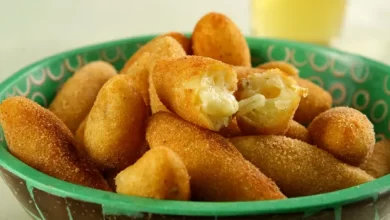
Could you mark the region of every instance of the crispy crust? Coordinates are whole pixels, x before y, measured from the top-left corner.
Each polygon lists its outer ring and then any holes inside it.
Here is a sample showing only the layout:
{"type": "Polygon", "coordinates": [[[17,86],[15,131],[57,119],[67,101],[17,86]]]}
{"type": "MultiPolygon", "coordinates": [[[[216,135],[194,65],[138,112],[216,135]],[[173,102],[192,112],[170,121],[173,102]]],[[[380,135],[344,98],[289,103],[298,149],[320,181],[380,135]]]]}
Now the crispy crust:
{"type": "Polygon", "coordinates": [[[388,174],[390,174],[390,141],[386,139],[376,143],[374,147],[374,150],[371,156],[366,159],[360,166],[360,168],[364,170],[369,174],[376,178],[379,178],[388,174]]]}
{"type": "MultiPolygon", "coordinates": [[[[123,74],[127,74],[130,67],[145,53],[150,53],[152,61],[155,61],[161,58],[165,58],[181,56],[185,56],[186,53],[180,43],[170,36],[161,36],[153,39],[143,46],[132,55],[125,64],[120,73],[123,74]]],[[[149,63],[150,67],[153,67],[153,62],[149,63]]]]}
{"type": "Polygon", "coordinates": [[[103,190],[111,191],[107,183],[97,169],[84,157],[76,152],[76,147],[77,143],[70,131],[62,121],[56,117],[53,113],[34,102],[24,97],[14,97],[4,100],[0,106],[0,119],[8,145],[9,151],[16,157],[28,165],[46,174],[56,178],[76,184],[103,190]]]}
{"type": "Polygon", "coordinates": [[[250,75],[256,73],[262,73],[266,71],[265,69],[255,68],[243,66],[233,66],[233,68],[236,72],[237,73],[237,77],[238,81],[239,81],[244,78],[246,78],[250,75]]]}
{"type": "Polygon", "coordinates": [[[289,63],[282,61],[271,61],[263,64],[258,65],[256,68],[263,69],[275,69],[275,68],[279,69],[283,72],[287,74],[288,76],[299,77],[299,71],[296,67],[289,63]]]}
{"type": "Polygon", "coordinates": [[[308,125],[316,116],[332,107],[332,97],[327,91],[315,84],[310,81],[301,78],[295,77],[294,79],[296,80],[299,86],[303,87],[308,89],[308,94],[306,98],[302,98],[296,111],[294,116],[294,120],[304,125],[308,125]]]}
{"type": "Polygon", "coordinates": [[[284,135],[285,136],[293,139],[297,139],[307,143],[311,143],[311,142],[308,131],[306,127],[293,120],[290,120],[288,129],[284,135]]]}
{"type": "Polygon", "coordinates": [[[146,106],[140,94],[127,81],[125,75],[118,75],[111,79],[103,86],[98,95],[94,105],[90,113],[86,124],[84,136],[84,143],[86,151],[95,163],[103,170],[111,169],[118,170],[122,170],[136,161],[141,155],[144,144],[145,125],[147,114],[146,106]]]}
{"type": "Polygon", "coordinates": [[[190,82],[195,77],[199,77],[206,72],[210,74],[223,72],[225,75],[225,83],[230,91],[235,91],[237,87],[236,74],[231,66],[210,58],[195,56],[188,56],[184,57],[172,59],[167,59],[157,62],[152,72],[152,79],[157,94],[161,101],[170,111],[174,112],[184,119],[205,128],[216,131],[220,130],[208,116],[202,112],[197,101],[197,97],[198,95],[196,90],[186,87],[186,83],[190,82]]]}
{"type": "Polygon", "coordinates": [[[143,155],[136,163],[122,171],[115,177],[116,187],[116,191],[121,194],[132,195],[158,199],[175,200],[190,200],[190,178],[187,170],[183,162],[177,154],[169,148],[163,147],[158,147],[150,150],[143,155]]]}
{"type": "Polygon", "coordinates": [[[147,45],[149,49],[138,56],[136,60],[130,65],[126,67],[128,69],[122,71],[122,73],[125,73],[132,82],[133,84],[141,94],[144,99],[145,103],[149,106],[150,105],[149,88],[149,79],[150,71],[158,60],[165,58],[169,58],[182,57],[186,55],[184,51],[181,47],[179,43],[169,36],[165,37],[161,36],[147,45]]]}
{"type": "Polygon", "coordinates": [[[243,155],[247,159],[275,181],[280,188],[282,192],[291,197],[303,196],[335,191],[364,183],[375,179],[360,169],[341,162],[325,151],[301,141],[281,136],[254,136],[238,137],[230,139],[233,144],[243,155]]]}
{"type": "Polygon", "coordinates": [[[151,65],[152,60],[151,55],[149,52],[145,52],[128,68],[126,73],[125,75],[127,79],[137,90],[143,98],[146,105],[149,105],[150,101],[149,96],[149,84],[148,80],[149,74],[149,69],[151,65]]]}
{"type": "Polygon", "coordinates": [[[84,152],[85,154],[84,145],[84,136],[86,123],[88,116],[87,114],[87,116],[82,122],[79,126],[75,133],[75,138],[77,142],[78,140],[77,150],[80,152],[84,152]]]}
{"type": "Polygon", "coordinates": [[[198,21],[193,31],[192,38],[192,47],[194,55],[204,56],[216,59],[228,64],[240,66],[251,66],[251,58],[248,45],[244,37],[238,27],[227,17],[222,14],[213,12],[205,15],[198,21]]]}
{"type": "Polygon", "coordinates": [[[175,39],[183,48],[187,55],[191,55],[192,53],[191,40],[184,35],[184,34],[177,32],[171,32],[161,35],[161,37],[165,36],[169,36],[175,39]]]}
{"type": "Polygon", "coordinates": [[[285,198],[273,181],[265,176],[255,167],[250,163],[244,159],[234,146],[221,136],[213,132],[201,128],[183,120],[170,113],[160,112],[151,116],[148,124],[146,137],[151,149],[162,146],[168,147],[177,153],[184,162],[191,177],[191,189],[194,200],[217,201],[235,201],[258,200],[281,199],[285,198]]]}
{"type": "Polygon", "coordinates": [[[149,77],[149,88],[150,106],[152,114],[159,112],[159,111],[170,112],[167,108],[161,101],[156,92],[153,81],[152,76],[152,74],[150,74],[149,77]]]}
{"type": "Polygon", "coordinates": [[[370,156],[374,148],[375,142],[374,126],[364,114],[354,109],[346,107],[336,107],[322,113],[316,117],[308,127],[309,134],[314,144],[332,154],[336,157],[345,162],[356,166],[360,165],[366,158],[370,156]]]}
{"type": "Polygon", "coordinates": [[[75,72],[73,76],[67,80],[55,97],[49,107],[49,109],[67,125],[70,130],[74,133],[89,112],[92,107],[98,93],[103,84],[117,73],[114,67],[110,64],[103,61],[95,61],[87,64],[76,72],[75,72]]]}

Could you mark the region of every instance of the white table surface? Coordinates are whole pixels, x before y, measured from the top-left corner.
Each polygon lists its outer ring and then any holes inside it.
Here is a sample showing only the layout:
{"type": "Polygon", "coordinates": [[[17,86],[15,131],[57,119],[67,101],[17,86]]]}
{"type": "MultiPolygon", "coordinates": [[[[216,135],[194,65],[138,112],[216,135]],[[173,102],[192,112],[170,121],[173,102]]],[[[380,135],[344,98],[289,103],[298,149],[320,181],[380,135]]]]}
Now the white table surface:
{"type": "MultiPolygon", "coordinates": [[[[93,0],[80,1],[76,0],[61,1],[43,0],[26,1],[18,0],[0,0],[0,82],[22,67],[39,59],[62,51],[89,44],[131,36],[150,33],[172,31],[190,31],[199,17],[210,11],[215,10],[229,15],[241,28],[245,35],[250,31],[249,3],[245,1],[227,0],[220,0],[208,1],[204,0],[192,1],[171,0],[161,1],[146,0],[142,1],[133,1],[119,0],[115,1],[93,0]]],[[[390,64],[390,36],[388,29],[390,22],[390,17],[387,12],[390,8],[390,2],[385,0],[350,0],[343,33],[340,39],[335,42],[336,47],[352,52],[358,53],[383,62],[390,64]]],[[[3,181],[0,179],[0,220],[18,220],[29,219],[3,181]]]]}

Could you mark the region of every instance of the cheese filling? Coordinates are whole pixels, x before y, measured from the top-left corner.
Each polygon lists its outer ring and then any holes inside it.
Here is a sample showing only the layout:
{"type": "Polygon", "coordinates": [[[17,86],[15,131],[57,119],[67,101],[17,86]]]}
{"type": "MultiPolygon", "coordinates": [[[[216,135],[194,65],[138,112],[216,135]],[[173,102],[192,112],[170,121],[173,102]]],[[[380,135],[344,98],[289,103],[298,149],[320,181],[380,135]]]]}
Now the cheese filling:
{"type": "Polygon", "coordinates": [[[227,126],[230,120],[231,116],[237,112],[239,108],[238,102],[233,94],[234,91],[229,91],[228,87],[226,84],[223,73],[214,73],[213,75],[209,74],[205,74],[190,81],[186,86],[188,88],[195,89],[197,94],[196,101],[199,105],[201,112],[205,114],[217,127],[227,126]]]}
{"type": "Polygon", "coordinates": [[[199,96],[201,103],[201,111],[210,116],[221,117],[229,117],[238,111],[238,104],[233,94],[225,87],[223,82],[219,82],[214,80],[210,77],[204,77],[201,81],[199,91],[199,96]]]}
{"type": "Polygon", "coordinates": [[[259,112],[264,116],[269,116],[276,111],[283,111],[289,109],[293,104],[295,100],[300,99],[301,96],[307,96],[307,89],[299,87],[295,81],[289,77],[283,75],[278,71],[268,71],[264,73],[258,73],[248,76],[248,78],[241,81],[241,87],[243,90],[241,91],[239,104],[240,108],[237,114],[239,116],[247,115],[248,116],[253,115],[255,119],[259,112]]]}

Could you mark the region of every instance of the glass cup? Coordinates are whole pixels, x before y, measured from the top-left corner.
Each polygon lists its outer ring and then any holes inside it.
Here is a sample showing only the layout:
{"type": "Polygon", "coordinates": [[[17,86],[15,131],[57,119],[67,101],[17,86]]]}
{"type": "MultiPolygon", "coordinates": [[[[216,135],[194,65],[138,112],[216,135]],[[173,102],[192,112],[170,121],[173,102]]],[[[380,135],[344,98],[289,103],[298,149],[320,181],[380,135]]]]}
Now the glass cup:
{"type": "Polygon", "coordinates": [[[343,22],[344,13],[346,4],[346,0],[251,0],[252,2],[251,10],[252,34],[257,36],[286,39],[306,42],[325,45],[329,45],[332,39],[333,38],[338,36],[343,22]]]}

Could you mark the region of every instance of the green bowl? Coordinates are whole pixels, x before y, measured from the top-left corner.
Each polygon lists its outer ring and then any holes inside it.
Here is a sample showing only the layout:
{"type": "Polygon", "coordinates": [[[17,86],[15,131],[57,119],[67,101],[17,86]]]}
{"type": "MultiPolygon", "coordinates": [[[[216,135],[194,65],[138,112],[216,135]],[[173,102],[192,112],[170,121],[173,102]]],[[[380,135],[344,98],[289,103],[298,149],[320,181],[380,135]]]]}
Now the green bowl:
{"type": "MultiPolygon", "coordinates": [[[[390,213],[390,175],[365,184],[330,193],[276,201],[232,202],[198,202],[164,201],[116,194],[92,189],[65,182],[46,175],[28,166],[11,155],[7,150],[7,146],[2,132],[0,130],[0,171],[2,177],[28,214],[34,219],[68,219],[72,220],[85,219],[248,219],[355,219],[389,219],[390,213]]],[[[334,105],[347,105],[355,108],[366,114],[374,124],[378,140],[390,136],[390,126],[388,114],[388,104],[390,100],[390,67],[366,58],[323,47],[300,43],[270,39],[247,38],[250,48],[254,65],[271,60],[283,60],[291,63],[299,68],[302,77],[307,78],[326,89],[333,95],[334,105]]],[[[119,70],[124,63],[140,46],[155,36],[142,36],[85,47],[49,57],[20,70],[0,85],[0,100],[17,95],[25,96],[44,106],[51,102],[58,88],[79,68],[90,61],[102,59],[111,63],[119,70]]]]}

